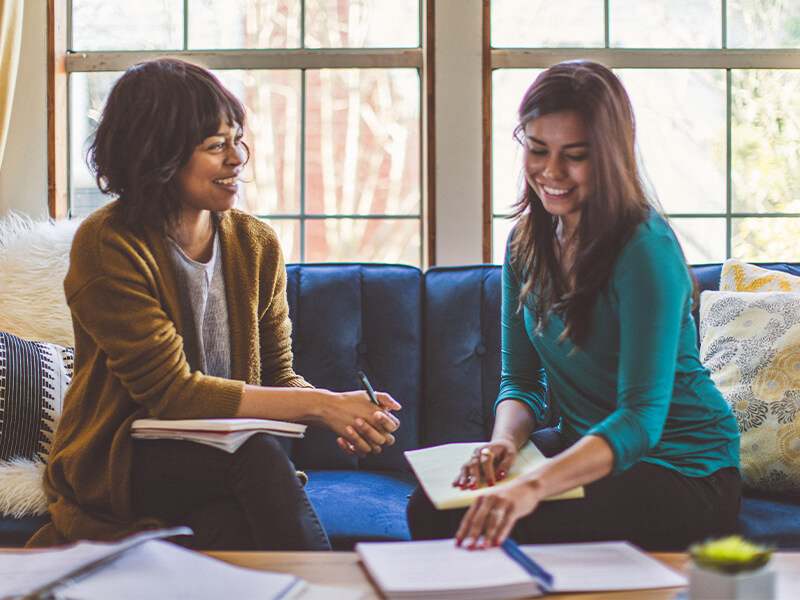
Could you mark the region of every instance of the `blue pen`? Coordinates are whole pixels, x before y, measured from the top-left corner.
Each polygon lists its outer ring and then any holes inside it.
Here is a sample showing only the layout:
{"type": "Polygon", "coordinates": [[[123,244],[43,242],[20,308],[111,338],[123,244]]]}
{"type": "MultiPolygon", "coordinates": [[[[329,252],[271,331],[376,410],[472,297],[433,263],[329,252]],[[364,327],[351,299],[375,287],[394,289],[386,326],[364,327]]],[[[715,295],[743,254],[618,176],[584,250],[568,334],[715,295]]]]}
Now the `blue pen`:
{"type": "Polygon", "coordinates": [[[507,555],[523,567],[536,581],[542,593],[547,593],[552,589],[553,583],[553,576],[522,551],[518,545],[509,537],[500,545],[507,555]]]}

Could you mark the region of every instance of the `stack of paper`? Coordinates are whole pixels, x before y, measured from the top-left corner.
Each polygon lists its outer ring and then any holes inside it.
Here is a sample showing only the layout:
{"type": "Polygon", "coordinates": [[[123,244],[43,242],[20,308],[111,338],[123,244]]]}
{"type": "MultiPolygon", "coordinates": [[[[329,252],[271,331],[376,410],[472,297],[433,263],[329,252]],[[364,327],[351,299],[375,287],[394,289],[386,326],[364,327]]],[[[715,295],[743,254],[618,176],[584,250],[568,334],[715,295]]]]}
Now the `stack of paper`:
{"type": "Polygon", "coordinates": [[[0,553],[0,598],[38,598],[65,597],[83,600],[138,600],[149,598],[164,600],[218,600],[222,598],[252,598],[275,599],[293,596],[305,588],[306,582],[290,574],[266,572],[237,567],[159,539],[163,535],[175,534],[173,530],[142,533],[117,543],[81,542],[65,548],[14,553],[0,553]]]}
{"type": "MultiPolygon", "coordinates": [[[[469,506],[477,497],[498,489],[523,474],[538,468],[548,460],[531,442],[526,443],[520,450],[516,461],[505,478],[493,487],[485,486],[475,489],[462,489],[451,485],[459,473],[461,468],[471,457],[475,449],[485,446],[486,442],[471,442],[467,443],[452,443],[408,451],[404,453],[425,492],[433,504],[439,509],[459,508],[469,506]]],[[[583,487],[578,487],[548,499],[553,500],[583,497],[583,487]]]]}
{"type": "Polygon", "coordinates": [[[133,437],[147,439],[172,439],[192,441],[209,445],[233,453],[250,437],[257,433],[268,433],[274,435],[299,438],[304,436],[306,425],[290,422],[265,419],[236,418],[226,419],[200,419],[166,420],[147,418],[134,421],[131,429],[133,437]]]}
{"type": "MultiPolygon", "coordinates": [[[[356,549],[364,565],[386,598],[393,599],[427,598],[449,600],[478,598],[492,600],[539,595],[539,585],[527,571],[500,548],[469,550],[455,546],[454,539],[410,542],[358,542],[356,549]]],[[[589,543],[521,546],[523,552],[554,577],[551,592],[610,591],[685,586],[686,578],[626,542],[589,543]]]]}
{"type": "Polygon", "coordinates": [[[452,539],[414,542],[368,542],[355,544],[357,553],[384,596],[389,599],[409,599],[416,598],[450,600],[497,600],[540,595],[538,585],[520,565],[512,560],[499,548],[493,548],[483,551],[472,551],[456,547],[452,539]]]}

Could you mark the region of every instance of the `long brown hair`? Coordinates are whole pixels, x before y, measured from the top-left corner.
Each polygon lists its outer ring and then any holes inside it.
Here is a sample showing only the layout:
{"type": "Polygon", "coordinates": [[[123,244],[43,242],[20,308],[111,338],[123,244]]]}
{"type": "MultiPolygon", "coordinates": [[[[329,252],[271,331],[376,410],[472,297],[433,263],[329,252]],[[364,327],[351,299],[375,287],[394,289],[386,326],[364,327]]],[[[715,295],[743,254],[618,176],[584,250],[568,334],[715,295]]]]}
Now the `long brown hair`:
{"type": "Polygon", "coordinates": [[[540,198],[526,180],[523,194],[514,206],[513,218],[519,218],[511,242],[512,264],[525,282],[520,294],[520,302],[533,308],[541,328],[551,313],[562,315],[566,325],[562,338],[568,337],[577,346],[581,346],[588,336],[592,310],[599,295],[607,290],[614,264],[622,248],[638,226],[649,217],[651,205],[644,190],[636,162],[634,117],[629,98],[618,78],[606,67],[592,61],[575,61],[557,64],[540,74],[526,93],[519,108],[519,123],[516,132],[520,133],[528,122],[546,114],[569,110],[576,111],[584,123],[590,155],[590,193],[583,205],[577,232],[577,248],[571,274],[572,288],[562,274],[555,251],[558,218],[546,212],[540,198]]]}

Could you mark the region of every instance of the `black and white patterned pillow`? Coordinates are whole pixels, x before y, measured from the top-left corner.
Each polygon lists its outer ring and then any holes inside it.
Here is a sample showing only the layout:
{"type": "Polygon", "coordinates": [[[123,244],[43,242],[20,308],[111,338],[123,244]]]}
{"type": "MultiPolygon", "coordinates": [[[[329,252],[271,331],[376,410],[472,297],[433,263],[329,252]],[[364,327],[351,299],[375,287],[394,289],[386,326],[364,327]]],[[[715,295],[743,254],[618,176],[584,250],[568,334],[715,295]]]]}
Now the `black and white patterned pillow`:
{"type": "Polygon", "coordinates": [[[0,330],[0,462],[18,458],[47,462],[56,426],[61,413],[64,393],[72,378],[74,363],[74,349],[54,344],[28,341],[0,330]]]}

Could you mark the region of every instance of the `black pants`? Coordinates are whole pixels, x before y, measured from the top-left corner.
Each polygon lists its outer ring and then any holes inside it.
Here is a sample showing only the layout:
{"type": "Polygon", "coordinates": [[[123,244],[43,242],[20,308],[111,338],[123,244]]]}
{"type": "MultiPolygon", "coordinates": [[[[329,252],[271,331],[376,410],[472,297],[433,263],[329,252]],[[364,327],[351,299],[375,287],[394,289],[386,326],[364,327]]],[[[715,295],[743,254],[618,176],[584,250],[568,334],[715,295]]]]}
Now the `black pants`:
{"type": "MultiPolygon", "coordinates": [[[[627,540],[648,551],[683,551],[693,542],[730,534],[736,530],[741,499],[741,482],[739,470],[734,467],[723,468],[705,477],[688,477],[668,468],[640,461],[620,474],[605,477],[584,487],[585,498],[542,502],[532,514],[519,520],[511,535],[518,543],[560,543],[584,541],[627,540]]],[[[413,539],[449,538],[455,534],[465,510],[436,510],[419,486],[412,495],[407,511],[410,531],[413,539]]],[[[560,433],[551,428],[533,433],[532,440],[546,456],[551,456],[567,447],[560,433]]]]}
{"type": "Polygon", "coordinates": [[[132,476],[132,502],[137,515],[157,517],[173,525],[188,525],[196,532],[192,546],[198,549],[231,550],[330,550],[330,543],[299,480],[295,469],[278,440],[269,434],[256,434],[232,454],[198,443],[170,440],[135,440],[132,476]]]}

